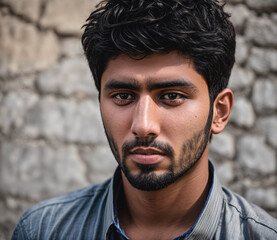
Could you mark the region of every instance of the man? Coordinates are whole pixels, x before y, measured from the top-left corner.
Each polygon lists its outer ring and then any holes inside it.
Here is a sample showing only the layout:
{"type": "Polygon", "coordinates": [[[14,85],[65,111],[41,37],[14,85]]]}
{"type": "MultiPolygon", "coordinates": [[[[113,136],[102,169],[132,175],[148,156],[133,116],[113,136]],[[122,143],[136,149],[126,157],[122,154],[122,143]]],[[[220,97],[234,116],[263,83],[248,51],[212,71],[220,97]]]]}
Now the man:
{"type": "Polygon", "coordinates": [[[235,43],[235,33],[226,13],[217,2],[210,0],[109,0],[101,3],[88,19],[82,39],[85,52],[98,89],[102,118],[111,149],[119,165],[112,179],[104,183],[40,203],[27,211],[21,218],[14,232],[13,239],[197,239],[277,239],[277,222],[262,210],[220,185],[215,175],[213,166],[208,159],[209,140],[212,134],[219,134],[226,127],[233,103],[233,95],[230,89],[226,88],[234,61],[235,43]]]}

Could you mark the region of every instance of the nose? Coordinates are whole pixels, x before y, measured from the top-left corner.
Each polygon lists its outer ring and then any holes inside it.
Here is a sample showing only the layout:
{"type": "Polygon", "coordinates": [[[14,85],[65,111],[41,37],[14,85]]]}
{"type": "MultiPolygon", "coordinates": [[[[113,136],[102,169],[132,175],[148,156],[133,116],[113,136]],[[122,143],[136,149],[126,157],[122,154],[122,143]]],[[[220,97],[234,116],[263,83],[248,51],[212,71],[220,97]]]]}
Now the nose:
{"type": "Polygon", "coordinates": [[[132,133],[137,137],[146,139],[147,138],[153,138],[157,137],[160,133],[159,111],[159,107],[151,97],[151,96],[146,95],[146,96],[141,97],[137,103],[133,113],[133,119],[131,129],[132,133]]]}

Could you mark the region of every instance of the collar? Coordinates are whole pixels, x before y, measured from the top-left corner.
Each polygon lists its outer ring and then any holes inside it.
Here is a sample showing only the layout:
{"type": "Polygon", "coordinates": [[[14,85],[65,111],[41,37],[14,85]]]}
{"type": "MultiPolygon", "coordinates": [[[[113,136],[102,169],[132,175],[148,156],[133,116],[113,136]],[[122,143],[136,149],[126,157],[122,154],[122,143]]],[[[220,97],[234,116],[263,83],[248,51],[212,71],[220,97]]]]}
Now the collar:
{"type": "Polygon", "coordinates": [[[118,217],[117,212],[117,202],[120,196],[119,195],[123,186],[122,182],[121,171],[119,167],[117,167],[113,176],[110,183],[109,187],[106,201],[105,216],[103,225],[103,229],[106,231],[105,234],[105,239],[109,239],[108,236],[110,235],[114,228],[117,228],[117,231],[120,231],[122,235],[126,237],[128,239],[125,235],[123,231],[120,226],[118,217]]]}
{"type": "MultiPolygon", "coordinates": [[[[216,231],[219,222],[222,209],[223,199],[223,194],[221,185],[216,177],[214,168],[213,164],[209,160],[209,169],[210,175],[213,180],[211,188],[208,196],[204,206],[197,220],[191,229],[176,239],[192,239],[197,240],[208,239],[212,239],[216,231]]],[[[117,232],[119,232],[127,239],[128,239],[121,227],[117,215],[117,210],[116,206],[120,191],[123,187],[122,183],[121,174],[120,168],[118,167],[115,172],[110,184],[107,197],[107,202],[105,214],[104,226],[103,226],[106,231],[106,239],[108,239],[107,237],[115,227],[117,232]]]]}
{"type": "Polygon", "coordinates": [[[215,172],[213,164],[209,161],[209,171],[211,175],[213,178],[213,182],[210,190],[209,195],[197,221],[196,222],[193,229],[187,238],[188,239],[200,240],[205,239],[212,239],[216,231],[221,216],[223,201],[223,194],[222,187],[217,178],[215,172]]]}

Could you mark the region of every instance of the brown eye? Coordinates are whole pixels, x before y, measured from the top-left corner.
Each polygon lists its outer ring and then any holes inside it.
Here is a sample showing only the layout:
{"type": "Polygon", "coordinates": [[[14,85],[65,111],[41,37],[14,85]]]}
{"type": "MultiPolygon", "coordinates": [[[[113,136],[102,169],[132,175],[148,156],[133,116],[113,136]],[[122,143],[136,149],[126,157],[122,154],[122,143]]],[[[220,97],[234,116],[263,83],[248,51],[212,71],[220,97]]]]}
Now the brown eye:
{"type": "Polygon", "coordinates": [[[183,103],[186,98],[187,97],[182,94],[173,92],[168,92],[170,93],[163,94],[160,98],[164,104],[171,106],[177,106],[183,103]]]}
{"type": "Polygon", "coordinates": [[[133,102],[135,98],[132,94],[128,93],[124,93],[125,92],[121,93],[117,93],[113,95],[112,96],[113,101],[118,105],[124,106],[122,105],[127,105],[132,102],[133,102]]]}
{"type": "Polygon", "coordinates": [[[118,99],[119,100],[128,100],[132,99],[132,95],[127,93],[119,93],[114,96],[114,97],[118,99]]]}
{"type": "Polygon", "coordinates": [[[124,93],[119,93],[116,97],[122,100],[126,100],[130,98],[130,94],[124,93]]]}
{"type": "Polygon", "coordinates": [[[167,100],[174,100],[184,98],[186,97],[182,95],[177,93],[166,93],[168,94],[164,94],[161,98],[167,100]]]}
{"type": "Polygon", "coordinates": [[[168,95],[168,99],[172,100],[177,98],[177,94],[175,93],[169,93],[168,95]]]}

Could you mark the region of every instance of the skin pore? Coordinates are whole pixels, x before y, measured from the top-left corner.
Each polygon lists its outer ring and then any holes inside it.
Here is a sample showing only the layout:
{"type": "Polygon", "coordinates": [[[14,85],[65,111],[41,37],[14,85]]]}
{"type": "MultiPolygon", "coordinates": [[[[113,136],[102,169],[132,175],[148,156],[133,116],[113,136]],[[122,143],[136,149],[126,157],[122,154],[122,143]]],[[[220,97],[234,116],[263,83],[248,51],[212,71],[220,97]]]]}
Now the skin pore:
{"type": "Polygon", "coordinates": [[[141,60],[136,60],[124,55],[120,55],[110,60],[107,67],[102,76],[100,101],[101,113],[109,143],[122,171],[124,197],[118,206],[119,220],[127,236],[131,239],[172,239],[186,232],[195,222],[203,207],[211,185],[208,168],[208,141],[211,131],[215,133],[221,132],[227,122],[232,103],[232,93],[227,90],[213,103],[214,111],[211,110],[208,87],[204,78],[194,70],[193,62],[174,51],[165,55],[153,54],[141,60]]]}

